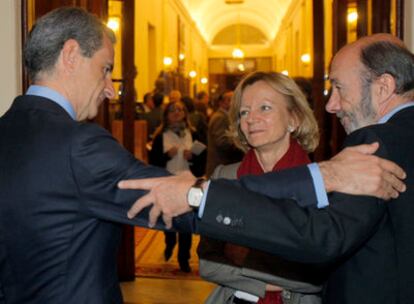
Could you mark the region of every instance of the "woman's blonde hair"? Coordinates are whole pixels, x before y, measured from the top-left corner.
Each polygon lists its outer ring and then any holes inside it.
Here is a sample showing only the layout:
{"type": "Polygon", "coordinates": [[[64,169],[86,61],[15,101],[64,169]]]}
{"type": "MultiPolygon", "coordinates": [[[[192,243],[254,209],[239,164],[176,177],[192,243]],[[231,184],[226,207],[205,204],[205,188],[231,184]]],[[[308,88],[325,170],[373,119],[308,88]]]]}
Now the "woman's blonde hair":
{"type": "Polygon", "coordinates": [[[241,80],[234,93],[233,98],[229,112],[231,122],[229,135],[233,137],[236,145],[245,150],[249,147],[246,139],[240,128],[240,111],[242,96],[245,88],[259,81],[263,81],[276,91],[284,96],[289,113],[296,119],[297,127],[291,134],[307,152],[313,152],[319,143],[319,135],[318,126],[312,110],[309,105],[307,100],[301,90],[292,79],[280,73],[272,72],[262,72],[258,71],[250,74],[241,80]]]}

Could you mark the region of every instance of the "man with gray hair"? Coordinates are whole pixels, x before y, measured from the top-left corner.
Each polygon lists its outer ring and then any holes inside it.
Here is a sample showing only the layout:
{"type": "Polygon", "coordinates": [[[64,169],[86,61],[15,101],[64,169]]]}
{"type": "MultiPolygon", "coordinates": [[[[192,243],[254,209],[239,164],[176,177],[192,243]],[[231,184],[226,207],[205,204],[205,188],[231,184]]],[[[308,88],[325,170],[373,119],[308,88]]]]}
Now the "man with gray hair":
{"type": "MultiPolygon", "coordinates": [[[[51,12],[38,20],[31,32],[24,50],[25,62],[33,82],[24,96],[17,97],[9,110],[0,120],[0,232],[0,303],[123,303],[118,281],[116,263],[122,223],[147,226],[146,216],[132,221],[126,218],[126,212],[138,193],[130,193],[117,190],[116,184],[121,178],[134,177],[162,176],[168,174],[164,170],[144,165],[119,145],[109,133],[95,124],[81,121],[94,118],[103,99],[114,97],[111,75],[114,57],[114,35],[99,19],[79,8],[62,8],[51,12]]],[[[164,228],[161,223],[157,228],[164,228]]]]}

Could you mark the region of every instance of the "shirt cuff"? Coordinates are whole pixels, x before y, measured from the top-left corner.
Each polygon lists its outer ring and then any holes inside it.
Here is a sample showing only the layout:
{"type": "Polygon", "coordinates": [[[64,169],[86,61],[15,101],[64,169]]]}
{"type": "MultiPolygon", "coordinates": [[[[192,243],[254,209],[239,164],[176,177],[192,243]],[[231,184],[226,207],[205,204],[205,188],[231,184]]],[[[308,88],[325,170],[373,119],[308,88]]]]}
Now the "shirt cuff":
{"type": "Polygon", "coordinates": [[[206,186],[203,197],[198,210],[198,217],[201,219],[203,215],[206,202],[206,198],[207,198],[208,191],[210,184],[210,180],[206,181],[206,186]]]}
{"type": "Polygon", "coordinates": [[[317,207],[319,208],[323,208],[328,206],[329,204],[328,198],[326,193],[323,179],[319,167],[317,163],[312,163],[308,165],[307,166],[310,172],[312,179],[314,188],[316,193],[317,201],[317,207]]]}

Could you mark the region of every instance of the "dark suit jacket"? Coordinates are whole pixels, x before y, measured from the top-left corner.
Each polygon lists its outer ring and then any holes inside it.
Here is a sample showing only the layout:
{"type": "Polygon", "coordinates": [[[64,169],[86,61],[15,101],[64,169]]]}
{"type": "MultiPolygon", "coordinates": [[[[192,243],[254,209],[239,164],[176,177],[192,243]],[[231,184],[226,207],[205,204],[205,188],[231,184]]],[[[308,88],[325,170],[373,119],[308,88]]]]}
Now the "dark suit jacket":
{"type": "Polygon", "coordinates": [[[230,164],[241,160],[243,156],[243,152],[234,145],[232,139],[225,133],[228,131],[230,124],[229,118],[229,114],[220,109],[219,108],[212,116],[209,122],[208,127],[208,140],[206,173],[207,177],[211,175],[216,167],[221,164],[230,164]]]}
{"type": "Polygon", "coordinates": [[[133,177],[161,176],[167,174],[164,170],[142,164],[116,142],[108,132],[94,124],[76,122],[59,106],[48,99],[32,96],[17,97],[10,110],[0,120],[0,303],[37,303],[41,304],[72,303],[122,303],[122,297],[117,279],[116,258],[122,223],[147,226],[147,213],[129,221],[125,215],[129,207],[142,192],[117,190],[117,182],[122,179],[133,177]]]}
{"type": "Polygon", "coordinates": [[[306,168],[287,170],[279,174],[272,174],[241,179],[241,183],[220,180],[211,182],[203,217],[199,223],[199,232],[204,235],[260,249],[295,261],[314,263],[328,263],[334,267],[324,289],[324,303],[374,303],[392,303],[409,304],[414,302],[414,277],[412,273],[414,266],[414,202],[414,108],[410,107],[403,110],[393,116],[389,122],[360,129],[347,137],[346,146],[377,141],[381,144],[377,154],[396,162],[406,170],[408,176],[406,182],[408,189],[399,198],[386,203],[373,197],[353,196],[337,193],[330,194],[330,206],[322,210],[310,207],[306,208],[299,207],[296,202],[285,199],[274,199],[246,190],[243,186],[270,196],[281,197],[291,197],[300,202],[306,201],[315,203],[315,196],[309,180],[309,174],[306,168]]]}
{"type": "Polygon", "coordinates": [[[148,124],[148,139],[152,139],[153,135],[153,134],[159,125],[161,124],[163,111],[163,108],[164,107],[160,106],[155,108],[149,112],[144,114],[143,117],[147,122],[148,124]]]}

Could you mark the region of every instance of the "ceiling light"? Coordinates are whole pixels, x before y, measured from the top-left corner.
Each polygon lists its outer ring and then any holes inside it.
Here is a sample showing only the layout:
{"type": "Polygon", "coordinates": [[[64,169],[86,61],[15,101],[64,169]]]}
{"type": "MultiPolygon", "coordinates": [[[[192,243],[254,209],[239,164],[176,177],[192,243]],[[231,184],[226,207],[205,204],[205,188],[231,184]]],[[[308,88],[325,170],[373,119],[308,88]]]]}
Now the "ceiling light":
{"type": "Polygon", "coordinates": [[[233,49],[232,53],[232,57],[235,58],[244,58],[244,53],[242,49],[241,51],[241,49],[237,47],[233,49]]]}
{"type": "Polygon", "coordinates": [[[108,19],[107,26],[108,27],[114,31],[115,32],[117,32],[119,30],[120,24],[119,17],[111,17],[108,19]]]}
{"type": "Polygon", "coordinates": [[[163,62],[165,66],[169,66],[171,65],[173,61],[171,57],[164,57],[163,62]]]}
{"type": "Polygon", "coordinates": [[[193,70],[189,72],[189,76],[192,78],[195,78],[197,75],[196,71],[193,70]]]}
{"type": "Polygon", "coordinates": [[[347,18],[348,23],[353,23],[357,21],[358,17],[358,13],[355,11],[348,13],[347,18]]]}
{"type": "Polygon", "coordinates": [[[301,60],[302,62],[308,64],[306,63],[310,63],[311,59],[310,54],[306,53],[307,54],[303,54],[301,57],[301,60]]]}

